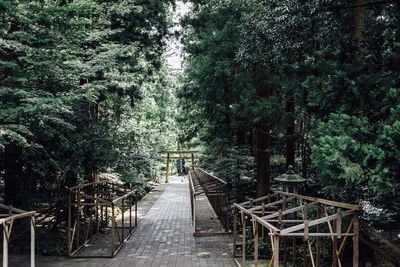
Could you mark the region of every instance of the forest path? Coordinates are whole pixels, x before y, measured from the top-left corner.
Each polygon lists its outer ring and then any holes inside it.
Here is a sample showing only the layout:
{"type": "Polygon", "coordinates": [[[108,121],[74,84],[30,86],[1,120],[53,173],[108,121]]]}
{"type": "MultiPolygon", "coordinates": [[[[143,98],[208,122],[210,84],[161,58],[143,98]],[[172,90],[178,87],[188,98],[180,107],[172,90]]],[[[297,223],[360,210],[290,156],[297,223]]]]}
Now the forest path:
{"type": "MultiPolygon", "coordinates": [[[[114,259],[101,259],[85,258],[75,259],[60,257],[37,257],[36,265],[42,267],[52,266],[59,267],[75,266],[90,267],[115,267],[132,266],[155,267],[161,266],[170,267],[213,266],[236,266],[230,252],[229,245],[231,241],[230,236],[200,237],[193,237],[188,182],[185,177],[172,176],[169,183],[160,185],[139,202],[138,209],[139,227],[114,259]]],[[[15,256],[10,266],[26,266],[27,262],[20,256],[15,256]]]]}

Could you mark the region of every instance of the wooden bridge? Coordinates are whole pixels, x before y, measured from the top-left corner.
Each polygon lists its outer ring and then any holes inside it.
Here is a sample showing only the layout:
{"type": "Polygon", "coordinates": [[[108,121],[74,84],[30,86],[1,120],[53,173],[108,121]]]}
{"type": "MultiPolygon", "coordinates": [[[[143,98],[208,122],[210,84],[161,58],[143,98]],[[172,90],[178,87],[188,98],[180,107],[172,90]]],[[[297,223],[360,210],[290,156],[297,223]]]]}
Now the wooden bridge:
{"type": "MultiPolygon", "coordinates": [[[[123,187],[105,182],[91,183],[70,188],[68,213],[69,218],[67,233],[69,257],[56,257],[11,255],[3,254],[3,266],[54,266],[58,267],[77,266],[121,266],[238,266],[294,266],[301,260],[303,266],[348,266],[350,257],[350,266],[359,266],[360,241],[377,252],[382,251],[360,235],[360,227],[369,227],[359,222],[360,206],[283,192],[273,192],[261,198],[251,199],[241,203],[230,203],[230,184],[200,169],[192,169],[187,176],[170,176],[168,182],[158,186],[140,201],[136,201],[135,192],[123,187]],[[326,242],[330,243],[331,249],[326,250],[326,242]],[[325,251],[321,242],[325,242],[325,251]]],[[[14,219],[25,218],[31,219],[31,229],[34,234],[34,212],[26,212],[13,208],[1,207],[7,210],[0,221],[7,241],[10,240],[10,224],[14,219]]],[[[395,253],[400,254],[400,248],[384,239],[376,232],[370,230],[374,237],[380,238],[395,253]]],[[[6,252],[8,242],[3,242],[3,252],[6,252]]],[[[393,266],[397,266],[396,259],[391,258],[393,266]]]]}

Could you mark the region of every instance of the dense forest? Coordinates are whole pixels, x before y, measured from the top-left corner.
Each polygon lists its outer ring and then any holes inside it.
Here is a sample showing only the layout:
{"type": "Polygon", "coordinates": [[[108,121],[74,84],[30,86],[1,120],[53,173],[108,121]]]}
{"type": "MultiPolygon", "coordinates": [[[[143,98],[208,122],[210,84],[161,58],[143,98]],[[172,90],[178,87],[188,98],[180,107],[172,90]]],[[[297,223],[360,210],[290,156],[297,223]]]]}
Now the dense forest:
{"type": "Polygon", "coordinates": [[[203,166],[242,188],[245,183],[256,183],[256,195],[261,196],[270,190],[273,178],[285,171],[287,166],[293,165],[298,173],[308,180],[304,193],[363,205],[365,211],[364,215],[369,221],[389,225],[400,221],[400,116],[400,63],[400,6],[398,1],[281,1],[277,0],[255,1],[193,1],[192,11],[182,21],[183,29],[182,38],[186,55],[185,70],[182,86],[177,94],[183,111],[178,119],[181,125],[180,139],[203,147],[206,155],[202,161],[203,166]]]}
{"type": "Polygon", "coordinates": [[[162,151],[179,147],[198,149],[202,152],[198,161],[200,166],[232,184],[235,195],[263,196],[276,187],[273,178],[285,172],[290,165],[307,180],[301,193],[362,205],[364,210],[363,217],[373,226],[394,230],[400,223],[400,1],[326,0],[188,0],[190,9],[179,21],[180,26],[176,27],[173,16],[176,3],[172,0],[41,0],[37,1],[0,1],[0,186],[3,203],[21,208],[40,210],[49,206],[58,208],[57,222],[65,221],[65,188],[89,181],[112,178],[146,191],[148,181],[160,181],[166,172],[162,151]],[[171,70],[167,63],[167,41],[176,37],[182,42],[184,59],[182,70],[171,70]]]}

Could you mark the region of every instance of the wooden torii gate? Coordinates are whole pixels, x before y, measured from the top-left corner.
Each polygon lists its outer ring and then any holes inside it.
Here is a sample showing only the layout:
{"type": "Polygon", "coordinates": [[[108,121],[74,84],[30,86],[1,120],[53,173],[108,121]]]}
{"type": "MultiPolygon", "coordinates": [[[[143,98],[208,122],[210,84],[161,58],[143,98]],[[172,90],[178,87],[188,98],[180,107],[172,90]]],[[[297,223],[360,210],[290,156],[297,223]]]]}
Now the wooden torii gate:
{"type": "Polygon", "coordinates": [[[166,168],[165,179],[165,183],[168,183],[169,181],[170,165],[170,160],[177,159],[190,159],[191,163],[191,168],[194,169],[195,161],[195,154],[199,152],[195,150],[165,150],[167,151],[162,151],[162,153],[166,153],[166,168]]]}

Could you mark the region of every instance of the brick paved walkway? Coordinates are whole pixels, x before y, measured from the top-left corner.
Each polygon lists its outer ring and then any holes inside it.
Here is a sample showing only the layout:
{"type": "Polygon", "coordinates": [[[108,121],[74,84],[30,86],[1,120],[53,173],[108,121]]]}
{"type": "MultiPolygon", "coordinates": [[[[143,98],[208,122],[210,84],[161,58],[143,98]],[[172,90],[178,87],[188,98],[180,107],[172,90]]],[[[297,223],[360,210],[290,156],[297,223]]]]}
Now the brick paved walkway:
{"type": "MultiPolygon", "coordinates": [[[[231,240],[228,236],[206,237],[193,237],[192,232],[188,186],[186,179],[181,180],[181,177],[171,177],[171,182],[166,185],[164,184],[157,187],[155,191],[149,194],[144,200],[139,203],[139,207],[146,207],[139,210],[140,219],[138,228],[116,257],[112,259],[68,259],[60,257],[37,257],[37,266],[45,266],[66,267],[76,266],[89,267],[93,266],[114,267],[136,266],[151,267],[167,267],[216,266],[220,267],[236,266],[229,250],[231,244],[231,240]]],[[[22,258],[20,257],[12,266],[25,266],[22,258]]]]}

